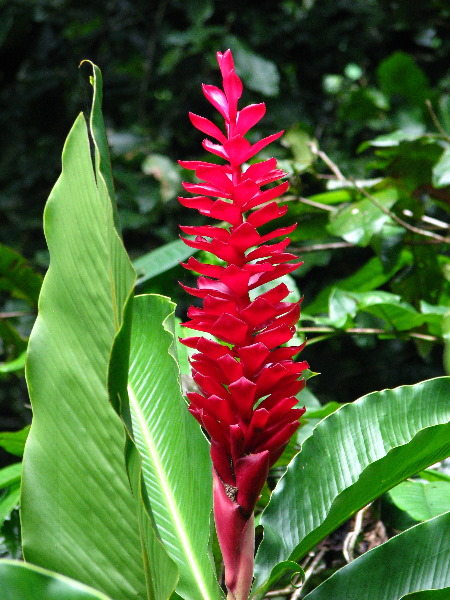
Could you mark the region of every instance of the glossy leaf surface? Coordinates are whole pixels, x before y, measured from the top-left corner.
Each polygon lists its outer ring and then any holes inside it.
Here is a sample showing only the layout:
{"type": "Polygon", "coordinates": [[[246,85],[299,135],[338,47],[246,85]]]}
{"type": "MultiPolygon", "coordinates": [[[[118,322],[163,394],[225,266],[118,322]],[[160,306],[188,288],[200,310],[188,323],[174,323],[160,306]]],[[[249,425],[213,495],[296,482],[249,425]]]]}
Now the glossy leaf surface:
{"type": "Polygon", "coordinates": [[[114,225],[113,208],[102,173],[92,165],[88,132],[84,117],[80,114],[71,130],[63,150],[63,171],[50,196],[45,213],[45,231],[50,253],[50,267],[44,282],[39,302],[39,315],[30,338],[27,365],[27,377],[34,417],[24,456],[22,514],[24,555],[28,560],[92,585],[116,600],[145,596],[145,583],[135,505],[127,478],[123,451],[125,438],[122,424],[109,403],[107,385],[107,368],[113,341],[120,326],[125,302],[133,287],[134,273],[114,225]]]}
{"type": "Polygon", "coordinates": [[[450,597],[450,587],[446,587],[439,590],[424,590],[405,595],[399,600],[448,600],[450,597]]]}
{"type": "Polygon", "coordinates": [[[141,284],[158,275],[176,266],[193,254],[195,253],[195,249],[190,248],[184,244],[181,240],[176,240],[163,245],[140,257],[133,262],[138,276],[137,285],[141,284]]]}
{"type": "Polygon", "coordinates": [[[439,515],[450,510],[450,482],[446,481],[437,481],[428,483],[424,483],[417,481],[405,481],[391,490],[390,489],[389,496],[392,502],[401,510],[406,512],[416,521],[424,521],[439,515]]]}
{"type": "MultiPolygon", "coordinates": [[[[306,596],[305,600],[397,600],[405,594],[416,591],[443,588],[450,586],[449,554],[450,540],[450,512],[420,524],[395,537],[378,547],[366,553],[348,565],[339,570],[315,590],[306,596]]],[[[417,600],[413,594],[410,600],[417,600]]],[[[445,595],[440,598],[449,598],[445,595]]]]}
{"type": "Polygon", "coordinates": [[[145,488],[155,521],[156,528],[167,551],[178,567],[180,574],[177,593],[188,600],[215,599],[220,598],[220,592],[213,570],[209,553],[210,517],[212,502],[211,466],[207,442],[198,425],[189,413],[180,388],[178,366],[174,358],[174,304],[164,297],[154,295],[136,296],[134,304],[128,392],[134,439],[141,456],[145,488]]]}
{"type": "Polygon", "coordinates": [[[373,393],[341,408],[318,424],[288,468],[272,494],[271,500],[261,519],[264,530],[264,539],[259,549],[256,562],[256,591],[263,586],[272,569],[278,562],[289,559],[298,560],[327,535],[348,519],[351,515],[386,491],[422,469],[450,455],[450,405],[448,401],[450,390],[450,378],[443,377],[408,386],[373,393]]]}
{"type": "Polygon", "coordinates": [[[79,582],[61,575],[23,562],[6,560],[0,560],[0,575],[2,600],[110,600],[104,594],[79,582]]]}

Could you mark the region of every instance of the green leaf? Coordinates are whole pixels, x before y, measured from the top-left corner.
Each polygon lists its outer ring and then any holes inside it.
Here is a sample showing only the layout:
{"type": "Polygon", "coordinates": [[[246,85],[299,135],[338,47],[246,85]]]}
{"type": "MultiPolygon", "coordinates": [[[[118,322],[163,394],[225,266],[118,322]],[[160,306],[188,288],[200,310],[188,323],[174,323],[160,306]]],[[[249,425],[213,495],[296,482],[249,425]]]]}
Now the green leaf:
{"type": "Polygon", "coordinates": [[[145,597],[145,582],[135,504],[127,477],[123,451],[125,438],[122,424],[109,403],[107,381],[109,357],[115,336],[121,325],[123,310],[134,283],[134,272],[114,226],[113,205],[101,169],[92,165],[88,132],[84,117],[80,114],[71,130],[63,151],[61,175],[52,191],[45,210],[45,231],[50,253],[50,264],[39,299],[39,315],[30,337],[26,373],[34,417],[24,456],[22,505],[23,547],[26,559],[95,586],[116,600],[145,597]]]}
{"type": "Polygon", "coordinates": [[[355,317],[357,310],[357,303],[351,296],[351,295],[337,288],[331,292],[329,299],[329,315],[331,323],[337,328],[344,327],[347,321],[348,317],[355,317]]]}
{"type": "Polygon", "coordinates": [[[414,328],[421,325],[427,321],[427,316],[419,313],[409,304],[403,301],[400,296],[387,292],[375,290],[377,291],[354,294],[350,294],[357,302],[358,310],[367,312],[386,322],[391,328],[400,331],[414,328]]]}
{"type": "Polygon", "coordinates": [[[401,510],[408,513],[415,521],[424,521],[439,515],[450,510],[450,482],[446,481],[438,481],[430,483],[424,483],[417,481],[406,481],[390,490],[388,495],[393,503],[401,510]]]}
{"type": "Polygon", "coordinates": [[[362,151],[370,147],[386,148],[397,147],[403,142],[408,141],[415,141],[423,136],[422,132],[418,133],[414,131],[409,131],[402,129],[378,136],[371,140],[363,142],[359,147],[357,151],[362,151]]]}
{"type": "Polygon", "coordinates": [[[16,372],[22,369],[24,369],[25,365],[26,356],[26,352],[24,351],[16,358],[10,361],[0,363],[0,373],[5,373],[3,374],[9,373],[16,372]]]}
{"type": "Polygon", "coordinates": [[[410,262],[412,257],[410,252],[406,250],[402,252],[396,264],[390,269],[385,272],[382,262],[377,256],[370,259],[360,269],[350,276],[337,282],[333,285],[328,286],[318,294],[318,296],[308,305],[304,307],[304,312],[311,314],[315,314],[327,311],[330,295],[334,288],[356,292],[363,292],[375,289],[382,285],[404,266],[410,262]]]}
{"type": "Polygon", "coordinates": [[[10,515],[11,511],[19,505],[21,489],[20,491],[20,481],[9,486],[1,496],[0,494],[0,525],[4,522],[6,518],[10,515]]]}
{"type": "MultiPolygon", "coordinates": [[[[330,222],[327,227],[327,231],[332,234],[343,238],[348,242],[367,247],[373,235],[379,232],[389,217],[368,198],[364,199],[346,206],[331,215],[330,222]]],[[[395,188],[389,188],[372,194],[372,196],[385,208],[389,209],[394,205],[398,198],[398,194],[395,188]]]]}
{"type": "Polygon", "coordinates": [[[304,570],[297,563],[290,561],[285,561],[278,564],[273,570],[271,574],[271,577],[268,583],[268,587],[280,580],[280,578],[285,577],[289,573],[291,581],[298,575],[300,575],[302,581],[305,576],[304,570]]]}
{"type": "Polygon", "coordinates": [[[100,70],[95,64],[88,60],[84,60],[81,64],[87,63],[92,67],[92,73],[91,82],[93,89],[93,96],[89,122],[90,130],[90,139],[93,142],[95,150],[95,164],[96,178],[101,177],[106,185],[108,195],[112,203],[114,222],[117,232],[120,236],[120,228],[118,212],[115,197],[113,178],[107,137],[102,112],[102,100],[103,96],[102,75],[100,70]]]}
{"type": "Polygon", "coordinates": [[[170,598],[175,589],[179,576],[179,571],[174,561],[170,558],[157,533],[153,513],[148,501],[148,497],[143,479],[142,461],[137,449],[132,441],[128,439],[126,454],[129,477],[138,508],[139,527],[143,546],[144,562],[146,572],[147,600],[166,600],[170,598]]]}
{"type": "Polygon", "coordinates": [[[64,576],[36,566],[17,561],[5,560],[0,560],[0,580],[2,584],[2,600],[48,600],[111,600],[101,592],[79,582],[64,576]]]}
{"type": "Polygon", "coordinates": [[[399,600],[449,600],[450,596],[450,587],[440,589],[432,590],[424,590],[405,595],[399,600]]]}
{"type": "Polygon", "coordinates": [[[37,304],[39,293],[42,283],[42,276],[34,271],[29,265],[28,261],[18,253],[5,245],[0,244],[0,290],[6,290],[11,291],[17,296],[24,299],[33,306],[37,304]]]}
{"type": "Polygon", "coordinates": [[[313,195],[308,197],[308,199],[314,202],[321,204],[330,205],[346,203],[351,202],[354,198],[355,194],[355,190],[347,188],[341,188],[328,191],[313,195]]]}
{"type": "Polygon", "coordinates": [[[450,541],[450,512],[411,528],[378,547],[369,551],[348,565],[339,570],[312,592],[306,596],[305,600],[396,600],[405,594],[416,591],[442,588],[450,585],[449,553],[450,541]]]}
{"type": "Polygon", "coordinates": [[[308,411],[306,414],[308,418],[315,419],[322,419],[326,417],[334,412],[342,406],[344,405],[338,402],[331,401],[322,406],[321,408],[315,411],[308,411]]]}
{"type": "Polygon", "coordinates": [[[433,482],[436,481],[445,481],[450,482],[450,476],[443,472],[435,469],[426,469],[419,472],[418,476],[427,481],[433,482]]]}
{"type": "Polygon", "coordinates": [[[312,152],[310,146],[308,145],[312,138],[305,131],[301,129],[299,125],[290,128],[284,135],[283,139],[283,143],[289,147],[296,162],[297,171],[302,171],[307,169],[315,160],[315,156],[312,152]]]}
{"type": "Polygon", "coordinates": [[[373,393],[342,407],[318,424],[280,480],[262,517],[261,523],[264,527],[264,538],[257,553],[255,589],[258,596],[275,565],[282,560],[298,560],[357,511],[389,489],[426,467],[450,455],[450,406],[448,399],[450,392],[450,378],[443,377],[408,386],[373,393]]]}
{"type": "Polygon", "coordinates": [[[381,90],[385,95],[391,97],[398,96],[404,98],[410,105],[418,105],[423,108],[424,101],[428,98],[430,93],[428,81],[424,73],[416,64],[411,55],[401,51],[397,51],[381,62],[377,70],[378,77],[381,90]]]}
{"type": "Polygon", "coordinates": [[[196,252],[196,250],[188,247],[181,239],[168,243],[136,259],[133,264],[138,276],[137,286],[160,274],[178,265],[183,261],[196,252]]]}
{"type": "Polygon", "coordinates": [[[437,188],[446,186],[450,184],[450,145],[447,145],[438,162],[434,165],[432,174],[432,178],[433,186],[437,188]]]}
{"type": "Polygon", "coordinates": [[[135,297],[132,330],[128,392],[134,440],[141,455],[145,488],[155,521],[156,529],[169,554],[178,566],[180,577],[176,590],[186,600],[216,599],[221,597],[208,550],[212,501],[211,465],[207,442],[199,426],[189,413],[181,392],[178,367],[175,358],[173,303],[165,297],[153,295],[135,297]]]}
{"type": "Polygon", "coordinates": [[[252,90],[268,96],[277,96],[279,92],[279,86],[280,76],[276,64],[251,51],[247,45],[245,45],[237,38],[229,36],[228,46],[233,48],[233,52],[237,73],[243,80],[245,85],[252,90]]]}
{"type": "Polygon", "coordinates": [[[19,457],[23,456],[24,449],[26,440],[29,434],[30,426],[27,426],[22,429],[16,432],[0,432],[0,447],[4,448],[9,453],[19,457]]]}
{"type": "Polygon", "coordinates": [[[0,469],[0,489],[7,487],[15,483],[20,482],[21,475],[22,471],[22,463],[20,462],[7,466],[0,469]]]}
{"type": "Polygon", "coordinates": [[[185,4],[183,7],[186,11],[190,21],[195,25],[201,27],[203,23],[211,17],[214,12],[214,4],[212,0],[191,0],[190,2],[185,4]]]}
{"type": "MultiPolygon", "coordinates": [[[[141,541],[147,591],[147,600],[166,600],[172,596],[179,578],[178,568],[166,551],[156,529],[154,517],[145,488],[142,460],[133,440],[133,429],[127,392],[132,324],[132,313],[134,298],[130,297],[125,308],[123,323],[121,328],[115,339],[109,364],[108,383],[111,403],[120,417],[127,433],[127,438],[125,446],[125,454],[128,476],[136,504],[141,541]]],[[[155,323],[156,327],[162,328],[162,323],[155,323]]]]}

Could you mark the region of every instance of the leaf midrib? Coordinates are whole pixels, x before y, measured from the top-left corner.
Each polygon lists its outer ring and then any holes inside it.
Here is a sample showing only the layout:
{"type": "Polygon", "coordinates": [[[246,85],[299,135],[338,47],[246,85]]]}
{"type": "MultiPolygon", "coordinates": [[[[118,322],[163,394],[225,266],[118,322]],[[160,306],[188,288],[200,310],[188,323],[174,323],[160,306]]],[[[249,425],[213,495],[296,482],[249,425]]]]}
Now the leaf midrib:
{"type": "Polygon", "coordinates": [[[203,598],[207,600],[212,600],[210,596],[190,543],[189,538],[185,530],[184,522],[179,510],[177,503],[166,475],[164,467],[161,461],[160,456],[147,425],[145,417],[141,409],[138,401],[134,393],[132,386],[128,383],[128,389],[129,399],[144,438],[145,443],[162,487],[169,509],[169,514],[171,518],[174,529],[181,543],[181,547],[190,565],[200,592],[203,598]]]}

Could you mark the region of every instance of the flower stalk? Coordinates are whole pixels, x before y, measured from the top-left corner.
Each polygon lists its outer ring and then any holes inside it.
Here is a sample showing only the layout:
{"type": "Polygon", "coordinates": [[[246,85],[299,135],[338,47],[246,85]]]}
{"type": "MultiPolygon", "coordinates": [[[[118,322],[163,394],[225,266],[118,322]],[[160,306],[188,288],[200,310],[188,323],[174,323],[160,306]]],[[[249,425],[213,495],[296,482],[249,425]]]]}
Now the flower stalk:
{"type": "Polygon", "coordinates": [[[195,172],[200,183],[183,183],[184,188],[194,197],[178,198],[182,205],[198,210],[200,214],[226,223],[226,227],[214,225],[180,227],[184,233],[196,238],[183,240],[190,247],[211,252],[222,264],[206,264],[192,257],[183,266],[199,275],[195,289],[182,285],[186,291],[201,300],[201,307],[190,306],[184,326],[207,335],[184,338],[183,343],[196,351],[191,358],[192,374],[199,391],[188,393],[189,409],[208,434],[213,468],[214,517],[225,568],[225,580],[229,600],[246,600],[249,596],[253,574],[254,548],[254,509],[270,468],[279,458],[289,440],[299,426],[299,419],[305,409],[299,408],[296,395],[305,385],[302,373],[308,366],[306,362],[294,362],[293,358],[304,346],[286,346],[292,340],[300,313],[300,302],[285,301],[290,291],[283,282],[258,295],[258,287],[293,271],[302,264],[286,249],[290,242],[288,236],[297,226],[280,227],[262,235],[257,229],[286,214],[287,209],[275,200],[289,188],[287,182],[267,187],[286,175],[277,165],[275,158],[247,164],[257,153],[282,135],[281,131],[252,144],[244,137],[265,114],[265,104],[251,104],[239,110],[238,103],[243,91],[242,82],[236,73],[231,50],[216,54],[223,81],[223,89],[210,85],[203,85],[204,96],[218,110],[224,121],[223,131],[207,118],[190,113],[191,124],[214,140],[206,138],[202,148],[226,161],[222,164],[199,161],[179,161],[182,166],[195,172]]]}

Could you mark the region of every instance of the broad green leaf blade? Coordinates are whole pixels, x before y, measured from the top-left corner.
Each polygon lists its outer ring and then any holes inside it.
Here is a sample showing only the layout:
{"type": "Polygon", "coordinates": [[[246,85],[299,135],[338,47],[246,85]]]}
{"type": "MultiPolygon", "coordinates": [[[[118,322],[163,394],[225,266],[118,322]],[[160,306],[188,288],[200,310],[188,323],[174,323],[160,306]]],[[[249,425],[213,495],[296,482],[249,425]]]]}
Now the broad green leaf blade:
{"type": "Polygon", "coordinates": [[[20,561],[0,560],[1,600],[111,600],[101,592],[79,582],[59,574],[20,561]]]}
{"type": "Polygon", "coordinates": [[[406,481],[390,490],[389,495],[392,502],[401,510],[408,513],[415,521],[424,521],[439,515],[450,510],[450,482],[446,481],[438,481],[430,483],[424,483],[417,481],[406,481]]]}
{"type": "Polygon", "coordinates": [[[208,551],[212,502],[211,466],[207,443],[199,427],[188,411],[180,389],[178,366],[174,358],[173,315],[175,305],[165,297],[153,295],[135,297],[131,345],[129,382],[128,391],[135,443],[141,455],[145,487],[154,517],[157,530],[170,556],[177,564],[180,574],[177,593],[188,600],[206,600],[220,598],[220,593],[208,551]]]}
{"type": "Polygon", "coordinates": [[[291,463],[272,494],[271,500],[262,517],[261,523],[264,527],[264,538],[256,557],[256,583],[254,588],[259,595],[274,566],[280,561],[299,559],[358,510],[394,486],[428,466],[450,455],[450,378],[442,377],[417,384],[370,394],[341,408],[320,422],[291,463]]]}
{"type": "Polygon", "coordinates": [[[196,252],[196,250],[189,247],[181,240],[178,240],[168,243],[138,258],[133,264],[138,276],[137,285],[141,284],[158,275],[176,266],[196,252]]]}
{"type": "Polygon", "coordinates": [[[425,480],[430,482],[439,481],[443,481],[450,482],[450,476],[443,472],[432,468],[426,469],[418,473],[418,476],[425,480]]]}
{"type": "Polygon", "coordinates": [[[397,600],[402,596],[411,592],[448,587],[450,583],[450,512],[420,524],[395,537],[378,547],[366,553],[348,565],[339,570],[312,592],[306,596],[305,600],[397,600]]]}
{"type": "Polygon", "coordinates": [[[144,565],[146,574],[147,600],[168,600],[174,591],[179,578],[178,568],[175,563],[169,556],[157,534],[153,514],[149,505],[142,474],[142,461],[137,449],[132,441],[128,439],[126,454],[129,477],[138,506],[138,512],[139,526],[143,547],[144,565]]]}
{"type": "Polygon", "coordinates": [[[399,600],[449,600],[450,596],[450,587],[446,587],[439,590],[425,590],[405,595],[399,600]]]}
{"type": "Polygon", "coordinates": [[[27,560],[94,586],[117,600],[145,597],[145,583],[135,505],[127,478],[124,457],[124,429],[108,400],[107,373],[109,357],[115,336],[121,324],[123,309],[134,284],[134,272],[113,224],[112,203],[102,176],[93,169],[87,128],[84,117],[79,115],[64,146],[62,173],[51,194],[45,210],[45,231],[50,253],[50,265],[39,299],[39,315],[30,338],[26,372],[34,418],[24,454],[22,513],[24,555],[27,560]]]}
{"type": "Polygon", "coordinates": [[[147,593],[147,600],[168,600],[174,591],[179,577],[177,567],[166,551],[156,531],[153,514],[145,492],[142,471],[142,461],[133,439],[131,416],[129,410],[127,385],[128,379],[132,316],[134,298],[130,297],[126,304],[122,326],[115,338],[110,358],[108,370],[108,383],[109,395],[112,405],[121,419],[127,433],[125,448],[125,454],[128,477],[136,504],[137,514],[141,543],[147,593]]]}

